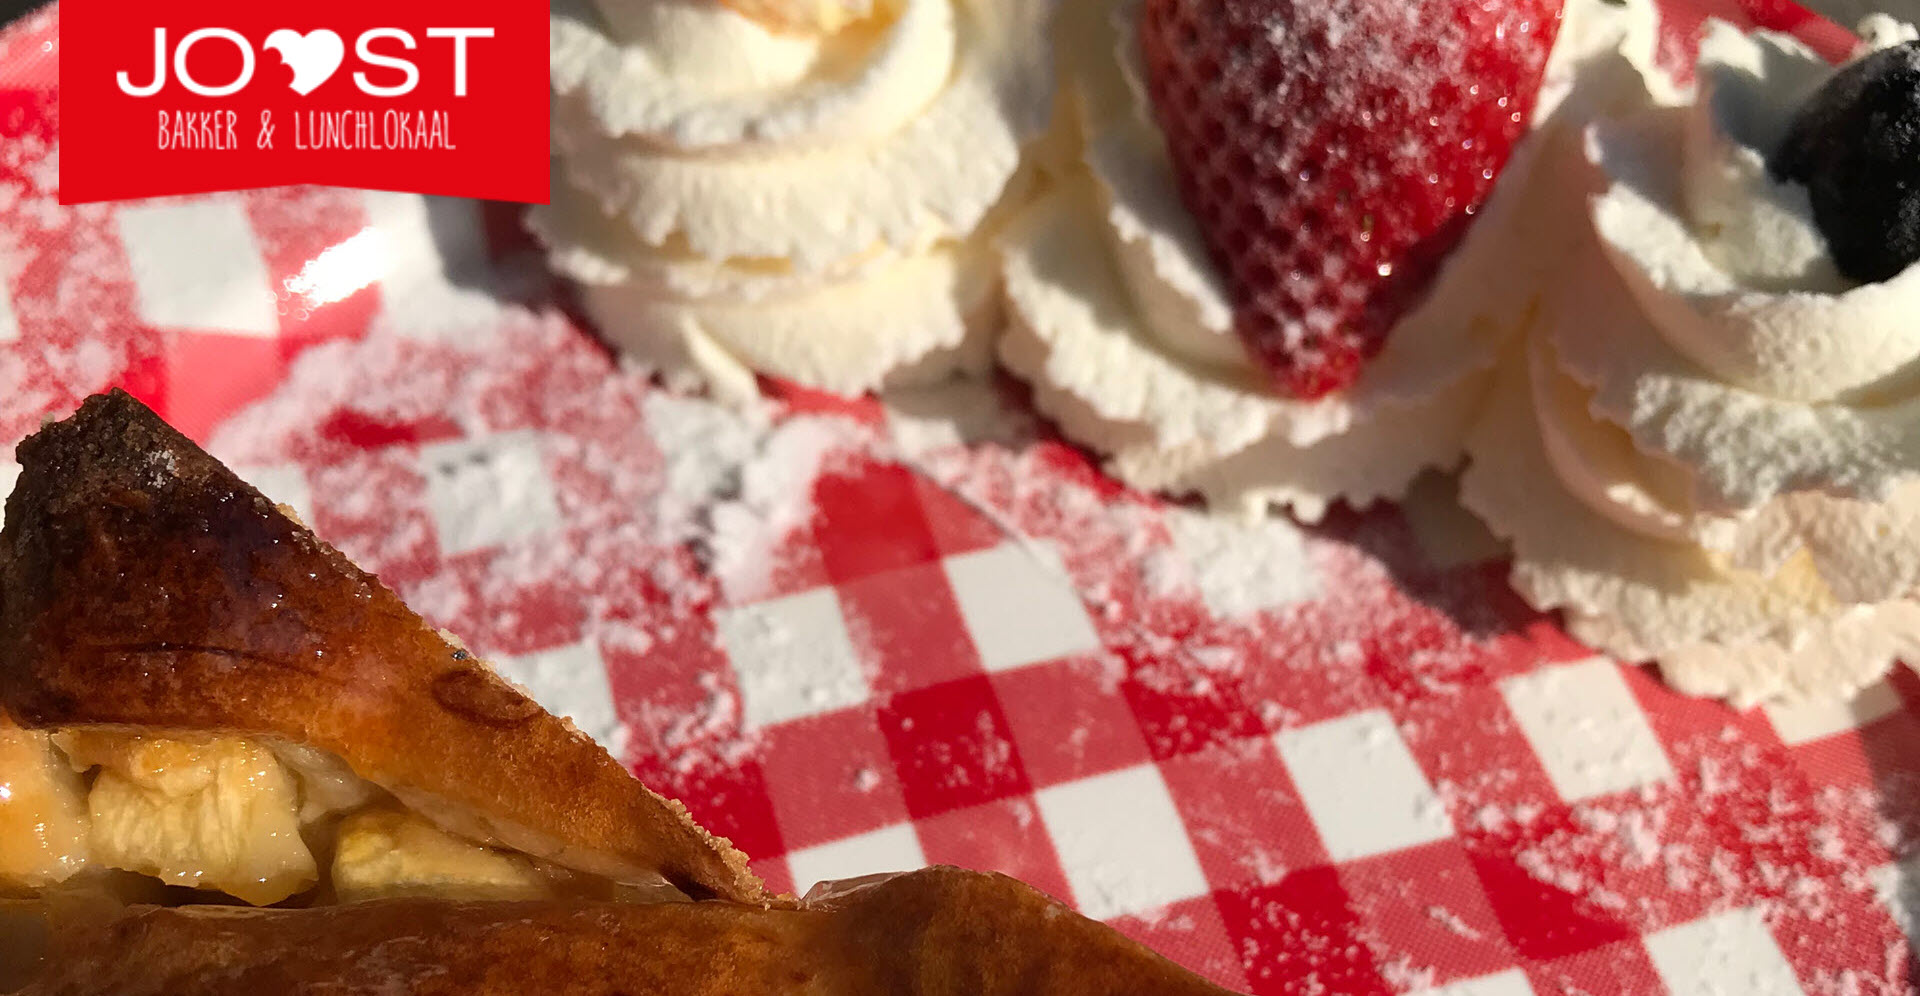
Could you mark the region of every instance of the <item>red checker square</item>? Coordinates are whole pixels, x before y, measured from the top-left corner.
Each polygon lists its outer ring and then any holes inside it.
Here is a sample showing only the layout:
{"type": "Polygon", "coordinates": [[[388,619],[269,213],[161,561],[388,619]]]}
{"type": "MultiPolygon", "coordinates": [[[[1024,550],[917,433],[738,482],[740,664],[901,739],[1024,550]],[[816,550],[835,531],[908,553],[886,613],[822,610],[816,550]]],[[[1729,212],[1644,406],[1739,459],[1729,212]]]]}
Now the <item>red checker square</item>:
{"type": "Polygon", "coordinates": [[[920,507],[914,472],[897,464],[871,461],[824,475],[814,485],[816,514],[813,531],[828,576],[838,584],[883,571],[936,562],[940,555],[920,507]]]}
{"type": "Polygon", "coordinates": [[[748,856],[764,860],[773,859],[787,852],[761,767],[751,761],[729,766],[710,764],[677,764],[663,757],[645,757],[632,767],[635,773],[651,790],[684,803],[694,820],[717,836],[724,837],[748,856]]]}
{"type": "Polygon", "coordinates": [[[1831,787],[1872,788],[1879,820],[1899,829],[1899,840],[1911,840],[1920,830],[1920,793],[1911,789],[1920,779],[1920,716],[1900,711],[1860,729],[1854,737],[1831,737],[1825,745],[1814,745],[1794,753],[1811,783],[1831,792],[1831,787]]]}
{"type": "Polygon", "coordinates": [[[763,858],[752,858],[748,864],[749,870],[763,881],[768,894],[792,894],[796,888],[788,862],[784,856],[771,856],[763,858]]]}
{"type": "Polygon", "coordinates": [[[1869,789],[1883,779],[1896,779],[1920,775],[1920,717],[1901,711],[1860,728],[1788,748],[1795,762],[1814,784],[1869,789]]]}
{"type": "Polygon", "coordinates": [[[648,602],[626,605],[620,622],[598,641],[611,694],[620,718],[629,728],[629,754],[634,758],[655,757],[700,758],[703,754],[726,756],[743,738],[739,693],[730,664],[717,643],[709,616],[675,617],[673,605],[648,602]],[[625,633],[646,633],[645,640],[635,641],[625,633]]]}
{"type": "Polygon", "coordinates": [[[1619,671],[1676,771],[1683,772],[1698,765],[1702,759],[1722,758],[1730,751],[1747,750],[1757,743],[1777,752],[1781,741],[1763,712],[1757,709],[1736,713],[1719,701],[1685,695],[1662,683],[1652,667],[1626,667],[1619,671]]]}
{"type": "Polygon", "coordinates": [[[442,414],[434,413],[411,419],[396,419],[350,407],[344,407],[336,410],[317,426],[319,438],[334,443],[360,449],[377,449],[385,447],[446,441],[460,438],[463,434],[458,424],[442,414]]]}
{"type": "Polygon", "coordinates": [[[646,421],[646,399],[655,388],[620,381],[620,390],[609,390],[614,364],[588,343],[582,343],[568,363],[552,365],[565,368],[547,373],[557,389],[572,386],[578,389],[554,396],[537,390],[530,399],[536,409],[513,421],[509,413],[488,413],[488,426],[536,425],[543,422],[578,442],[580,449],[573,455],[592,464],[595,472],[606,477],[610,490],[639,500],[661,484],[657,475],[664,473],[664,459],[646,421]]]}
{"type": "MultiPolygon", "coordinates": [[[[170,408],[170,384],[164,348],[165,333],[146,328],[142,337],[154,340],[150,348],[133,348],[127,364],[107,385],[124,390],[165,418],[170,408]]],[[[13,432],[10,425],[0,425],[0,436],[15,440],[38,427],[40,412],[34,412],[32,425],[13,432]]],[[[29,364],[46,362],[44,358],[29,354],[23,358],[29,364]]],[[[29,376],[35,376],[29,365],[29,376]]],[[[67,410],[77,406],[77,400],[67,410]]]]}
{"type": "Polygon", "coordinates": [[[1032,784],[1042,788],[1134,766],[1149,759],[1149,752],[1131,710],[1100,662],[1089,658],[1066,658],[990,676],[1032,784]]]}
{"type": "Polygon", "coordinates": [[[1273,884],[1298,871],[1327,865],[1332,862],[1271,738],[1257,736],[1163,761],[1159,768],[1185,824],[1196,855],[1207,878],[1216,888],[1273,884]]]}
{"type": "MultiPolygon", "coordinates": [[[[1909,788],[1913,784],[1912,753],[1883,763],[1867,751],[1860,735],[1833,737],[1791,749],[1796,763],[1810,785],[1828,838],[1819,842],[1822,848],[1842,856],[1842,863],[1851,867],[1871,867],[1891,861],[1896,856],[1889,848],[1888,829],[1892,842],[1911,840],[1920,826],[1920,800],[1909,788]],[[1877,787],[1882,777],[1891,779],[1885,791],[1877,787]]],[[[1902,749],[1911,752],[1920,751],[1920,735],[1910,736],[1902,749]]],[[[1885,719],[1878,725],[1911,723],[1911,716],[1885,719]]],[[[1877,752],[1891,746],[1883,742],[1875,746],[1877,752]]]]}
{"type": "Polygon", "coordinates": [[[1881,903],[1869,892],[1834,888],[1829,883],[1806,883],[1813,899],[1804,906],[1791,902],[1779,904],[1768,927],[1773,939],[1807,992],[1848,992],[1842,982],[1850,977],[1855,979],[1851,992],[1920,992],[1920,966],[1899,926],[1881,903]]]}
{"type": "Polygon", "coordinates": [[[1552,664],[1570,663],[1594,657],[1596,652],[1567,635],[1554,616],[1538,612],[1523,602],[1509,584],[1510,566],[1504,559],[1466,568],[1469,578],[1441,581],[1445,587],[1463,586],[1474,592],[1481,610],[1492,615],[1494,624],[1475,628],[1460,641],[1472,647],[1471,684],[1490,684],[1552,664]]]}
{"type": "MultiPolygon", "coordinates": [[[[1638,937],[1638,933],[1577,888],[1543,880],[1523,866],[1527,849],[1500,845],[1477,850],[1469,843],[1469,860],[1479,879],[1482,892],[1498,917],[1508,943],[1526,959],[1541,962],[1555,961],[1638,937]]],[[[1582,864],[1582,878],[1605,874],[1603,860],[1594,857],[1582,864]]],[[[1569,857],[1565,863],[1580,863],[1580,855],[1569,857]]]]}
{"type": "Polygon", "coordinates": [[[1295,606],[1291,620],[1263,626],[1260,640],[1248,648],[1248,658],[1241,681],[1241,691],[1247,701],[1279,704],[1286,726],[1304,726],[1379,707],[1386,695],[1366,669],[1366,656],[1357,641],[1328,640],[1327,634],[1353,630],[1356,624],[1343,609],[1317,602],[1295,606]]]}
{"type": "MultiPolygon", "coordinates": [[[[606,535],[588,545],[579,563],[601,597],[595,608],[600,620],[630,623],[645,636],[636,640],[639,645],[671,644],[683,638],[683,631],[694,631],[702,640],[713,640],[711,621],[713,595],[710,587],[689,585],[688,579],[700,577],[701,564],[695,553],[686,546],[658,547],[641,538],[621,539],[606,535]]],[[[725,658],[717,645],[709,644],[695,659],[719,661],[719,669],[726,671],[725,658]]]]}
{"type": "Polygon", "coordinates": [[[204,444],[215,426],[247,404],[266,395],[283,380],[288,362],[280,344],[275,338],[195,332],[173,332],[165,355],[169,378],[167,420],[182,433],[204,444]]]}
{"type": "Polygon", "coordinates": [[[917,819],[1032,791],[1031,786],[992,685],[985,674],[897,695],[879,709],[879,723],[890,747],[910,812],[917,819]]]}
{"type": "Polygon", "coordinates": [[[1910,665],[1892,668],[1887,675],[1885,680],[1899,695],[1903,701],[1905,710],[1920,716],[1920,674],[1910,665]]]}
{"type": "Polygon", "coordinates": [[[1769,798],[1791,799],[1786,788],[1776,797],[1757,784],[1760,793],[1741,791],[1728,796],[1703,797],[1697,789],[1669,786],[1658,791],[1617,793],[1568,808],[1552,810],[1526,827],[1524,839],[1510,844],[1513,853],[1541,862],[1535,873],[1583,884],[1585,894],[1575,897],[1573,918],[1584,916],[1643,934],[1699,919],[1720,906],[1753,901],[1755,884],[1766,874],[1823,875],[1831,869],[1814,869],[1807,860],[1814,829],[1806,811],[1796,806],[1774,823],[1752,822],[1769,798]]]}
{"type": "Polygon", "coordinates": [[[877,426],[884,424],[885,409],[877,399],[865,395],[850,397],[806,387],[791,381],[763,375],[758,380],[761,391],[769,397],[779,401],[788,412],[799,414],[814,414],[838,416],[877,426]]]}
{"type": "Polygon", "coordinates": [[[613,486],[605,469],[611,462],[603,453],[591,453],[596,444],[579,445],[578,441],[555,436],[548,439],[545,450],[546,466],[560,520],[571,524],[605,520],[608,510],[632,508],[640,499],[630,499],[613,486]]]}
{"type": "Polygon", "coordinates": [[[461,596],[460,618],[433,620],[438,626],[460,626],[459,635],[475,647],[491,653],[518,655],[578,641],[587,615],[587,594],[576,577],[552,563],[536,573],[527,572],[523,565],[501,565],[499,551],[485,550],[456,556],[446,561],[435,584],[456,586],[461,596]]]}
{"type": "Polygon", "coordinates": [[[1798,882],[1832,877],[1844,870],[1834,859],[1847,854],[1848,837],[1829,817],[1821,800],[1828,789],[1808,783],[1759,712],[1737,714],[1712,704],[1660,702],[1647,711],[1674,762],[1676,782],[1651,792],[1618,794],[1603,800],[1606,809],[1622,814],[1647,813],[1662,842],[1672,842],[1690,856],[1686,861],[1665,860],[1639,869],[1612,861],[1611,884],[1624,896],[1657,895],[1662,902],[1643,905],[1639,928],[1651,930],[1700,917],[1713,905],[1744,905],[1791,898],[1798,882]],[[1688,882],[1685,888],[1659,886],[1678,880],[1688,882]]]}
{"type": "Polygon", "coordinates": [[[945,572],[937,562],[870,575],[837,586],[838,600],[853,643],[870,668],[869,679],[874,693],[883,696],[982,673],[980,663],[945,572]]]}
{"type": "MultiPolygon", "coordinates": [[[[167,353],[170,336],[146,324],[139,314],[132,273],[109,215],[84,218],[68,212],[49,218],[0,209],[17,235],[9,249],[7,290],[19,338],[3,347],[8,389],[0,391],[0,439],[16,440],[38,429],[42,414],[67,415],[88,395],[117,384],[165,416],[172,388],[167,353]],[[120,371],[91,371],[90,364],[74,365],[87,343],[96,342],[101,329],[114,329],[112,347],[102,357],[123,356],[120,371]],[[93,262],[77,273],[72,265],[76,258],[93,262]]],[[[15,198],[15,206],[39,204],[31,198],[15,198]]]]}
{"type": "Polygon", "coordinates": [[[1858,730],[1860,755],[1879,781],[1890,783],[1920,775],[1920,716],[1902,711],[1858,730]]]}
{"type": "Polygon", "coordinates": [[[908,819],[907,809],[886,741],[869,709],[853,707],[773,725],[762,732],[760,760],[787,849],[794,850],[853,836],[908,819]]]}
{"type": "Polygon", "coordinates": [[[376,574],[390,587],[401,587],[431,575],[439,564],[438,542],[427,502],[425,483],[416,467],[417,461],[410,449],[400,448],[354,454],[343,460],[310,468],[308,477],[315,529],[362,568],[376,574]]]}
{"type": "Polygon", "coordinates": [[[1116,930],[1186,968],[1235,993],[1248,991],[1248,977],[1213,896],[1200,896],[1170,904],[1150,917],[1124,916],[1109,922],[1116,930]]]}
{"type": "Polygon", "coordinates": [[[1560,799],[1533,746],[1515,721],[1497,686],[1458,687],[1450,693],[1397,702],[1392,708],[1403,739],[1447,806],[1456,825],[1472,826],[1480,813],[1489,809],[1510,811],[1526,805],[1551,806],[1560,799]]]}
{"type": "Polygon", "coordinates": [[[1514,656],[1494,651],[1473,634],[1504,632],[1512,622],[1488,604],[1496,597],[1477,577],[1464,585],[1456,578],[1444,586],[1397,578],[1395,587],[1380,592],[1361,643],[1369,676],[1386,699],[1415,700],[1469,686],[1486,684],[1513,670],[1514,656]]]}
{"type": "Polygon", "coordinates": [[[1525,966],[1528,980],[1536,996],[1595,996],[1602,994],[1625,996],[1657,996],[1668,991],[1645,948],[1636,937],[1611,943],[1581,952],[1525,966]]]}
{"type": "MultiPolygon", "coordinates": [[[[10,64],[9,69],[22,73],[17,76],[10,71],[7,88],[0,91],[0,137],[18,139],[30,137],[49,142],[57,136],[57,75],[49,75],[43,79],[30,78],[22,71],[26,63],[24,57],[21,64],[10,64]]],[[[57,42],[57,21],[55,20],[45,38],[20,37],[17,33],[11,42],[23,46],[33,41],[57,42]]],[[[12,179],[25,179],[19,170],[27,164],[8,164],[0,167],[0,175],[12,179]]],[[[56,64],[49,69],[58,70],[56,64]]]]}
{"type": "Polygon", "coordinates": [[[1070,901],[1072,894],[1045,826],[1031,798],[1013,797],[916,821],[916,828],[927,864],[944,864],[1010,875],[1053,897],[1070,901]]]}
{"type": "Polygon", "coordinates": [[[246,191],[240,193],[278,304],[281,348],[288,359],[309,345],[331,338],[362,336],[380,307],[377,268],[352,273],[351,258],[378,251],[363,244],[370,235],[363,198],[358,191],[337,188],[297,187],[246,191]],[[348,261],[347,267],[328,267],[329,259],[348,261]]]}
{"type": "Polygon", "coordinates": [[[1822,781],[1809,771],[1808,778],[1812,799],[1810,804],[1815,826],[1811,843],[1814,854],[1840,868],[1852,869],[1882,865],[1896,858],[1884,834],[1889,827],[1901,828],[1893,834],[1894,841],[1913,840],[1913,830],[1920,828],[1920,799],[1914,799],[1908,789],[1886,795],[1822,781]]]}
{"type": "Polygon", "coordinates": [[[926,523],[937,548],[944,557],[993,547],[1006,540],[1004,529],[957,496],[930,479],[916,475],[915,485],[926,523]]]}
{"type": "Polygon", "coordinates": [[[1362,940],[1362,926],[1333,866],[1297,872],[1275,884],[1214,893],[1226,928],[1234,940],[1253,993],[1292,996],[1302,993],[1338,993],[1344,996],[1371,996],[1395,992],[1380,974],[1370,948],[1362,940]]]}
{"type": "Polygon", "coordinates": [[[1130,648],[1117,651],[1128,661],[1128,675],[1121,686],[1154,758],[1162,760],[1266,732],[1261,719],[1248,707],[1237,678],[1193,673],[1179,661],[1143,657],[1130,648]]]}
{"type": "Polygon", "coordinates": [[[1403,963],[1441,983],[1495,973],[1514,965],[1516,956],[1472,866],[1457,842],[1443,841],[1360,860],[1339,867],[1339,877],[1364,927],[1362,931],[1382,961],[1403,963]]]}

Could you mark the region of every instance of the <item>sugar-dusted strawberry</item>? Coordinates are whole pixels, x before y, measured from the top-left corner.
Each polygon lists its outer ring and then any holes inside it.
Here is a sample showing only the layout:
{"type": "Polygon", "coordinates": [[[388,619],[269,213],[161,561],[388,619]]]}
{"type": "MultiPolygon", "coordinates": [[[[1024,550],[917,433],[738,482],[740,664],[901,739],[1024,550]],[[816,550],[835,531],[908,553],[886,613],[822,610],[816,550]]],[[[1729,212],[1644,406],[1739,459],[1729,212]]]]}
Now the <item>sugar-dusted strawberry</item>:
{"type": "Polygon", "coordinates": [[[1145,0],[1140,30],[1149,88],[1179,179],[1183,200],[1197,218],[1233,292],[1238,333],[1290,397],[1314,398],[1351,384],[1400,318],[1419,298],[1488,195],[1520,136],[1526,134],[1547,58],[1560,24],[1561,0],[1145,0]]]}

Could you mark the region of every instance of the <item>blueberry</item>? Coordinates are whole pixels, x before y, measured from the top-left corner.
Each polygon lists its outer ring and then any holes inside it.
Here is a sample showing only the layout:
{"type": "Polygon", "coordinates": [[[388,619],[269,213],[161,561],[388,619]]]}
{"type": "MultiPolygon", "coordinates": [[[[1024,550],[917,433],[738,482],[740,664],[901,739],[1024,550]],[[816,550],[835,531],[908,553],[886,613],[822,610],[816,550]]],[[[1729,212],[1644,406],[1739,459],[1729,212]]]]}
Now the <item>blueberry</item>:
{"type": "Polygon", "coordinates": [[[1784,141],[1771,157],[1768,168],[1777,180],[1801,182],[1809,189],[1814,218],[1840,271],[1858,282],[1889,280],[1920,259],[1920,41],[1878,51],[1841,69],[1799,109],[1784,141]]]}

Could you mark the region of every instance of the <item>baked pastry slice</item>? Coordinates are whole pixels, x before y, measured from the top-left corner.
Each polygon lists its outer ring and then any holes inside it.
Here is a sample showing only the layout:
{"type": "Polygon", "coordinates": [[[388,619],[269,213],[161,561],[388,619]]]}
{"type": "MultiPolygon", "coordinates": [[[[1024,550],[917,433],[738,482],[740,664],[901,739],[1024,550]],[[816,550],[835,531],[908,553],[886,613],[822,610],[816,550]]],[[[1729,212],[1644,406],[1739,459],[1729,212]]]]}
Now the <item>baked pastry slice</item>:
{"type": "Polygon", "coordinates": [[[128,395],[103,395],[19,444],[21,475],[0,531],[0,711],[0,891],[0,992],[49,993],[725,993],[1219,993],[1219,989],[1004,876],[940,869],[844,885],[803,902],[766,894],[737,849],[699,828],[679,804],[650,792],[592,740],[548,712],[405,607],[397,597],[128,395]]]}

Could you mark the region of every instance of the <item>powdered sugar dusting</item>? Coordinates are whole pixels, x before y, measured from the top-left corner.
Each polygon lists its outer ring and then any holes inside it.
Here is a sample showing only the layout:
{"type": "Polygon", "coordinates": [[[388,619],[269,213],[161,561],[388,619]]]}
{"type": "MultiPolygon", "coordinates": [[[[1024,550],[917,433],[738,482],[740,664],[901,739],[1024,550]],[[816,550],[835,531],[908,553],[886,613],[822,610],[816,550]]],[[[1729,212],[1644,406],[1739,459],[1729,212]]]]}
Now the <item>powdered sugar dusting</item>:
{"type": "Polygon", "coordinates": [[[737,487],[712,504],[708,518],[711,564],[730,600],[738,603],[762,598],[771,585],[776,543],[812,518],[813,483],[823,474],[848,467],[876,443],[869,428],[840,417],[798,416],[783,422],[762,437],[736,474],[737,487]]]}
{"type": "Polygon", "coordinates": [[[126,261],[112,224],[113,204],[97,204],[63,207],[58,204],[57,101],[48,95],[16,92],[0,120],[0,290],[8,295],[16,346],[0,335],[0,440],[9,444],[36,428],[43,414],[65,414],[89,394],[104,390],[138,358],[158,353],[159,335],[139,321],[126,261]]]}
{"type": "MultiPolygon", "coordinates": [[[[1178,557],[1190,571],[1206,605],[1217,617],[1234,618],[1303,601],[1317,593],[1317,577],[1306,555],[1305,540],[1299,529],[1283,518],[1266,518],[1249,523],[1182,509],[1168,512],[1167,522],[1178,557]]],[[[1168,584],[1170,575],[1179,573],[1161,566],[1154,573],[1159,584],[1168,584]]]]}
{"type": "MultiPolygon", "coordinates": [[[[390,336],[312,350],[278,393],[218,433],[217,449],[241,464],[298,457],[314,490],[316,525],[484,652],[524,653],[585,639],[601,649],[631,752],[659,787],[685,795],[704,819],[737,805],[739,771],[775,770],[775,731],[795,715],[890,714],[889,748],[836,768],[831,790],[882,808],[904,780],[940,799],[994,798],[1021,784],[1048,749],[1069,764],[1099,763],[1113,751],[1115,715],[1163,767],[1193,846],[1229,890],[1251,890],[1230,921],[1233,957],[1253,980],[1275,977],[1304,942],[1316,946],[1299,991],[1339,991],[1352,971],[1408,987],[1448,979],[1428,944],[1496,950],[1509,926],[1487,909],[1465,865],[1432,883],[1426,865],[1408,864],[1383,882],[1350,886],[1351,925],[1274,900],[1321,869],[1272,814],[1301,811],[1296,788],[1274,773],[1273,735],[1368,711],[1375,716],[1350,760],[1361,768],[1406,750],[1432,792],[1413,792],[1392,821],[1450,828],[1451,837],[1403,853],[1443,853],[1458,840],[1513,877],[1499,886],[1556,916],[1647,930],[1714,911],[1752,907],[1781,922],[1858,904],[1878,881],[1855,871],[1870,853],[1907,854],[1912,828],[1879,816],[1880,796],[1866,789],[1810,791],[1781,780],[1792,763],[1728,720],[1690,734],[1663,733],[1675,780],[1570,805],[1526,790],[1526,775],[1481,742],[1521,736],[1508,714],[1477,712],[1503,676],[1576,655],[1475,563],[1437,567],[1422,533],[1390,511],[1335,515],[1318,528],[1207,519],[1118,488],[1036,426],[980,418],[987,431],[941,427],[938,405],[915,408],[911,433],[859,411],[767,405],[737,409],[663,392],[637,370],[623,370],[555,318],[509,311],[493,348],[452,350],[390,336]],[[1061,707],[1044,736],[990,708],[914,712],[887,687],[922,649],[882,633],[890,620],[849,611],[836,649],[807,626],[836,617],[821,606],[791,608],[793,598],[832,601],[835,589],[805,575],[822,479],[870,474],[875,466],[903,467],[921,483],[926,515],[952,548],[1054,551],[1099,635],[1100,649],[1071,665],[1078,694],[1109,703],[1105,710],[1061,707]],[[434,525],[394,497],[419,486],[421,454],[442,439],[521,440],[533,432],[562,523],[470,555],[441,556],[434,525]],[[757,612],[788,638],[734,646],[722,621],[757,612]],[[1188,760],[1203,758],[1213,777],[1256,781],[1205,805],[1188,760]]],[[[1128,929],[1192,934],[1205,926],[1146,902],[1128,929]]],[[[1132,883],[1129,868],[1075,868],[1079,881],[1132,883]]],[[[1052,830],[1024,800],[1011,817],[1022,833],[1052,830]]],[[[1158,892],[1144,885],[1100,899],[1131,906],[1158,892]]]]}
{"type": "MultiPolygon", "coordinates": [[[[312,465],[323,506],[314,525],[358,562],[381,573],[422,614],[459,630],[483,654],[526,653],[561,635],[598,641],[639,660],[670,651],[717,600],[751,598],[784,535],[810,518],[812,480],[838,451],[855,452],[873,433],[853,420],[832,416],[780,417],[771,407],[732,408],[654,390],[643,369],[620,370],[569,327],[554,319],[508,308],[484,345],[471,341],[451,350],[380,332],[362,342],[326,344],[304,354],[279,392],[223,426],[211,445],[222,458],[242,465],[298,458],[312,465]],[[489,459],[491,439],[523,439],[527,428],[536,431],[545,463],[498,465],[516,480],[486,480],[506,494],[550,486],[565,515],[563,527],[508,542],[479,562],[457,559],[436,565],[430,520],[389,514],[391,491],[419,473],[421,446],[447,436],[476,440],[471,459],[489,459]],[[628,588],[638,570],[643,588],[628,588]]],[[[634,745],[693,762],[737,763],[753,746],[742,725],[739,692],[726,674],[699,674],[670,710],[642,707],[622,718],[645,725],[634,745]]],[[[567,702],[547,702],[558,713],[571,711],[567,702]]]]}

